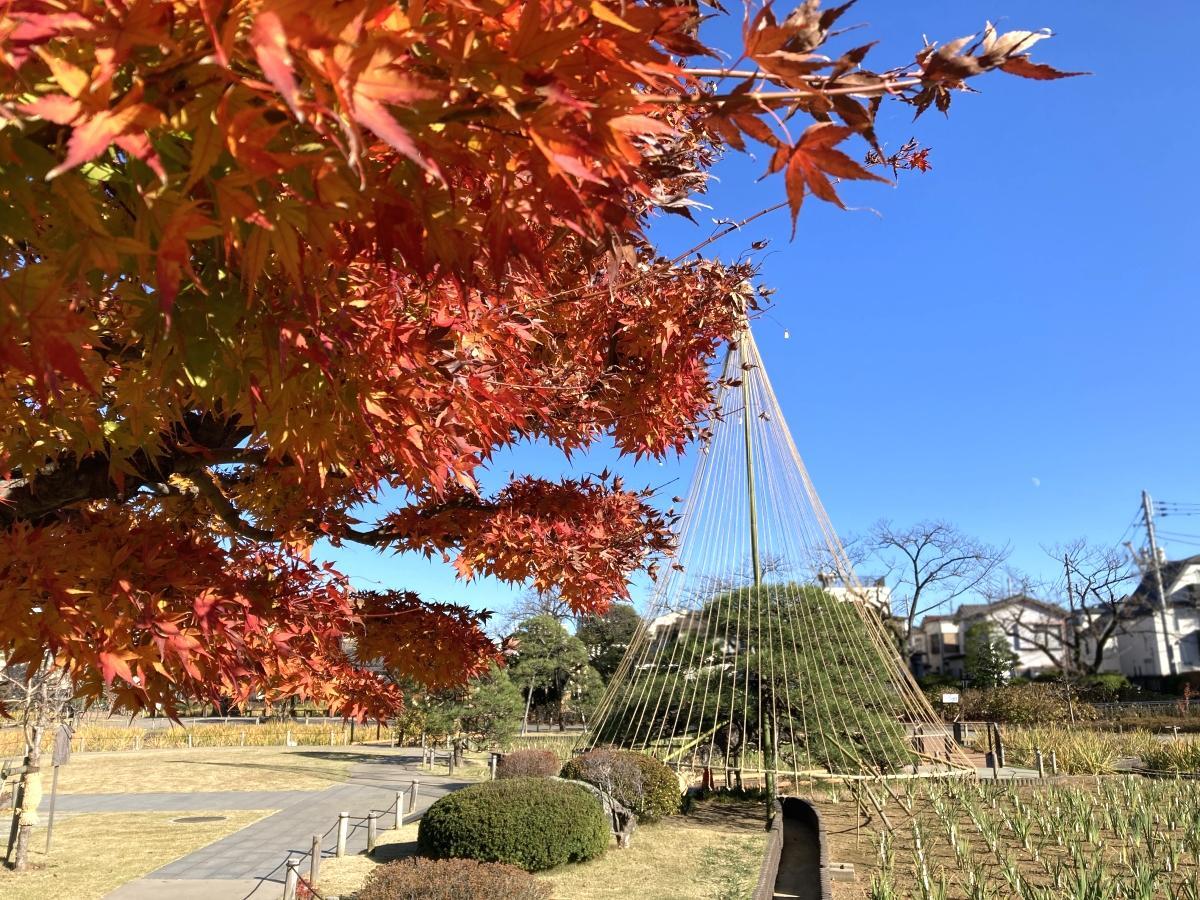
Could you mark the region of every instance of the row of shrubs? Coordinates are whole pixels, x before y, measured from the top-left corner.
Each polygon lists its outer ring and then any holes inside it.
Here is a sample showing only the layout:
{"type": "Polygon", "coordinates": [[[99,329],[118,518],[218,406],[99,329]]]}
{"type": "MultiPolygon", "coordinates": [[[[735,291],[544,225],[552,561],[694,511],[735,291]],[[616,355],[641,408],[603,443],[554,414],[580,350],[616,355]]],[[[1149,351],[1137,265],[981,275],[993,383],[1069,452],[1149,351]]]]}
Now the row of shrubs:
{"type": "Polygon", "coordinates": [[[496,781],[469,786],[438,799],[422,817],[418,831],[419,858],[376,868],[358,895],[359,900],[461,900],[487,897],[491,900],[546,900],[549,889],[527,874],[595,858],[608,848],[611,838],[609,818],[594,794],[576,781],[592,785],[632,811],[641,822],[654,821],[679,811],[681,796],[678,780],[670,768],[650,756],[628,751],[596,750],[563,762],[553,751],[531,749],[507,753],[498,764],[496,781]]]}
{"type": "Polygon", "coordinates": [[[418,857],[380,866],[374,869],[356,895],[357,900],[492,900],[549,900],[551,888],[515,866],[499,863],[488,863],[465,859],[431,859],[418,857]]]}

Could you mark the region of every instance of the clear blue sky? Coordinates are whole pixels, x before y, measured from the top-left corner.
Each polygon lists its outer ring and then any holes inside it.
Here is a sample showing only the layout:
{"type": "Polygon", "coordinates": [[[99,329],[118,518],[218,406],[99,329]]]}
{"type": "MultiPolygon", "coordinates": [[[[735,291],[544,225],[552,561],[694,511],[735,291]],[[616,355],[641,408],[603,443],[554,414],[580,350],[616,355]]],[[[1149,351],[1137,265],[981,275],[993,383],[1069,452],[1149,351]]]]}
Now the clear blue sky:
{"type": "MultiPolygon", "coordinates": [[[[1058,36],[1037,46],[1034,57],[1062,69],[1092,71],[1091,77],[1041,83],[995,73],[975,82],[979,95],[956,95],[949,120],[932,111],[913,125],[909,108],[885,103],[879,134],[893,148],[914,134],[932,149],[932,172],[903,176],[898,186],[848,185],[842,191],[849,206],[869,206],[880,213],[840,211],[808,201],[793,242],[785,212],[760,221],[714,248],[725,258],[736,257],[758,238],[771,239],[761,259],[763,281],[779,289],[769,315],[754,330],[792,430],[834,524],[843,535],[861,531],[883,516],[901,523],[940,517],[991,543],[1012,543],[1014,565],[1037,574],[1052,574],[1041,546],[1083,537],[1116,543],[1130,524],[1144,487],[1161,500],[1200,502],[1198,368],[1200,256],[1195,218],[1200,192],[1190,165],[1200,138],[1190,92],[1200,5],[1182,0],[1133,5],[1099,2],[861,0],[842,21],[869,24],[857,36],[882,40],[868,61],[880,68],[909,61],[925,35],[942,41],[977,31],[989,17],[1004,29],[1052,27],[1058,36]]],[[[433,598],[501,610],[519,592],[486,582],[462,584],[447,565],[353,548],[328,553],[361,586],[411,588],[433,598]]],[[[498,455],[489,477],[493,488],[514,471],[554,477],[616,467],[632,485],[674,483],[663,492],[664,503],[686,488],[692,459],[633,465],[604,448],[569,463],[547,448],[528,446],[498,455]]],[[[778,178],[754,185],[764,162],[735,155],[719,164],[711,214],[738,219],[783,197],[778,178]]],[[[665,251],[686,249],[709,232],[672,219],[655,232],[665,251]]],[[[1200,518],[1164,520],[1165,529],[1200,535],[1200,518]]],[[[1200,548],[1167,539],[1172,559],[1200,548]]],[[[726,30],[707,38],[729,48],[737,33],[726,30]]]]}

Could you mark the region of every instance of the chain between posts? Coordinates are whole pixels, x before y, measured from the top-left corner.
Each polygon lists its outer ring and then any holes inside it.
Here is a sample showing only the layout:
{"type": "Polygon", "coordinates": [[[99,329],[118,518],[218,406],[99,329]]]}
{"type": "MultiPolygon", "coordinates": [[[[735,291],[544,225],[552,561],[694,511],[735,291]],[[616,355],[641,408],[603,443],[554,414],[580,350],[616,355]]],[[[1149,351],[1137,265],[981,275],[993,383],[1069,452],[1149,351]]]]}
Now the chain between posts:
{"type": "Polygon", "coordinates": [[[366,816],[350,817],[348,813],[339,813],[338,821],[321,836],[313,835],[312,849],[298,856],[291,855],[259,880],[258,884],[242,900],[249,900],[263,884],[282,868],[286,868],[283,900],[297,900],[298,885],[303,884],[317,900],[324,900],[313,885],[319,874],[319,861],[315,853],[323,854],[322,844],[330,834],[339,831],[336,855],[344,855],[346,841],[341,831],[344,825],[347,834],[363,827],[368,829],[368,854],[374,850],[376,833],[374,827],[380,819],[391,813],[395,814],[395,825],[397,829],[402,826],[405,815],[414,811],[418,795],[420,782],[413,778],[407,790],[395,792],[395,798],[389,806],[382,810],[371,808],[366,816]],[[300,873],[299,866],[307,857],[311,861],[308,878],[300,873]]]}

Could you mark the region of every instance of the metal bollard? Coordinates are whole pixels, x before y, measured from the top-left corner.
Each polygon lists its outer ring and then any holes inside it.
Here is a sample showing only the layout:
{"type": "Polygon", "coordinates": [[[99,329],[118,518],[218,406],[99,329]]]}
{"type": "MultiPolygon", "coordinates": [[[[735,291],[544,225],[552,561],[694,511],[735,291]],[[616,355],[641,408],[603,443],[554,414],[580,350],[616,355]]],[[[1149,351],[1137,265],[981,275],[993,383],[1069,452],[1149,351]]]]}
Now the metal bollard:
{"type": "Polygon", "coordinates": [[[322,851],[322,837],[319,835],[313,835],[310,853],[309,884],[315,887],[319,881],[320,867],[322,851]]]}
{"type": "Polygon", "coordinates": [[[286,872],[284,884],[283,895],[284,900],[296,900],[297,890],[299,878],[297,868],[296,859],[290,858],[286,862],[286,872]]]}
{"type": "Polygon", "coordinates": [[[1043,755],[1040,749],[1035,748],[1034,753],[1036,770],[1039,778],[1044,778],[1045,774],[1043,758],[1043,755]]]}
{"type": "Polygon", "coordinates": [[[373,853],[377,844],[378,814],[373,810],[368,813],[367,820],[367,846],[366,850],[368,855],[373,853]]]}
{"type": "Polygon", "coordinates": [[[338,818],[336,852],[338,858],[345,856],[348,836],[348,826],[349,812],[340,812],[338,818]]]}

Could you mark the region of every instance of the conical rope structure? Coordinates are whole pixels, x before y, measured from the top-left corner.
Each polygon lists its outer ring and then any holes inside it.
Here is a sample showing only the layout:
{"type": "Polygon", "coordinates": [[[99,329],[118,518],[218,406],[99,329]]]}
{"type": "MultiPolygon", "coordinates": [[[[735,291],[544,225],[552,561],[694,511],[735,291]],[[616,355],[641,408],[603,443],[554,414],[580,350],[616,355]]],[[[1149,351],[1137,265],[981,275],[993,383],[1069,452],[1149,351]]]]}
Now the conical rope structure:
{"type": "Polygon", "coordinates": [[[912,678],[886,620],[886,592],[860,584],[815,491],[789,431],[748,327],[729,350],[718,389],[717,414],[705,440],[679,523],[676,550],[655,586],[649,614],[631,643],[577,749],[612,747],[647,751],[697,781],[766,788],[773,794],[815,779],[866,779],[931,776],[975,771],[912,678]]]}

